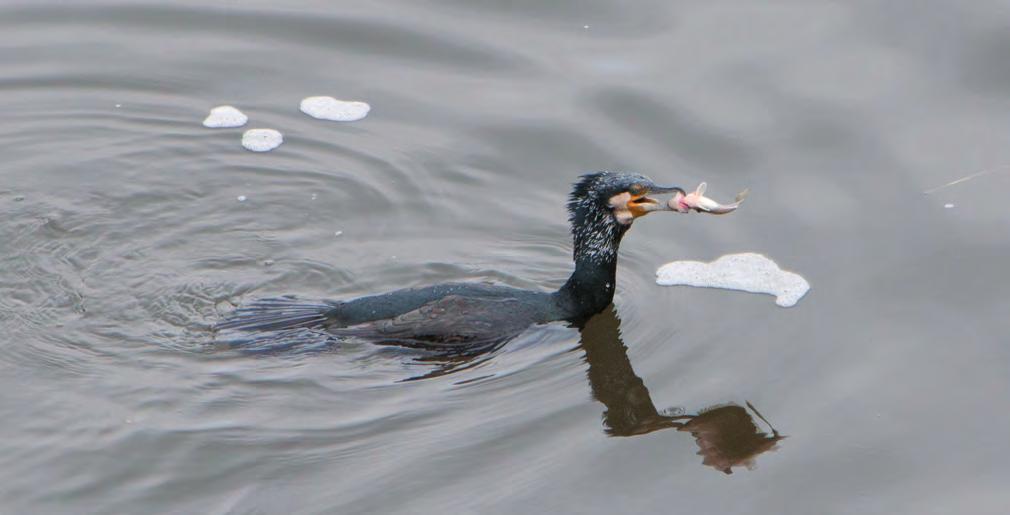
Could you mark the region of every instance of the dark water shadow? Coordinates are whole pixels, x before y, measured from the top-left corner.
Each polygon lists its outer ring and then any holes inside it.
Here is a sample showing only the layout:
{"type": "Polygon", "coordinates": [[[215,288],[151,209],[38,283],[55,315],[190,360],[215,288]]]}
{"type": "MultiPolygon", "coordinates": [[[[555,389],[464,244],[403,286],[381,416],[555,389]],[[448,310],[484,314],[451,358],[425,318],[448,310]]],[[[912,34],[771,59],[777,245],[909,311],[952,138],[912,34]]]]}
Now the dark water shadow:
{"type": "MultiPolygon", "coordinates": [[[[752,470],[759,455],[778,448],[778,443],[785,438],[747,401],[744,406],[731,403],[719,404],[700,409],[694,414],[658,410],[644,381],[635,373],[620,332],[621,322],[612,305],[601,313],[583,322],[573,324],[580,334],[578,347],[583,350],[588,367],[587,372],[593,397],[604,405],[603,418],[606,434],[616,437],[632,437],[668,429],[689,433],[694,437],[704,464],[726,474],[732,474],[733,468],[741,466],[752,470]],[[760,429],[754,417],[764,422],[771,433],[760,429]]],[[[405,342],[395,346],[396,341],[369,341],[379,347],[401,347],[412,362],[430,367],[425,373],[408,377],[397,382],[408,382],[446,377],[481,366],[494,359],[498,351],[518,335],[509,333],[498,339],[478,345],[456,347],[450,352],[420,348],[405,342]]],[[[321,352],[335,348],[347,338],[320,330],[301,328],[288,330],[259,332],[215,341],[217,349],[237,350],[243,355],[284,355],[321,352]]],[[[460,381],[457,385],[480,381],[485,375],[460,381]]],[[[490,370],[486,377],[495,376],[490,370]]]]}
{"type": "MultiPolygon", "coordinates": [[[[226,329],[222,330],[212,327],[210,341],[204,346],[204,350],[217,355],[267,358],[272,357],[289,357],[333,352],[350,343],[364,343],[375,349],[394,349],[396,357],[410,364],[424,366],[425,372],[408,376],[395,382],[409,382],[448,376],[476,368],[494,359],[500,349],[519,334],[510,333],[489,341],[449,348],[431,347],[420,341],[398,339],[378,340],[330,332],[324,329],[303,328],[257,331],[249,331],[226,329]]],[[[460,384],[475,381],[481,378],[463,380],[460,384]]]]}
{"type": "Polygon", "coordinates": [[[675,429],[679,432],[688,432],[694,437],[704,464],[730,475],[734,466],[743,466],[753,470],[757,456],[765,452],[776,449],[779,442],[786,437],[779,434],[748,401],[745,407],[734,404],[717,405],[703,409],[695,414],[666,414],[658,411],[644,382],[634,371],[620,333],[620,321],[612,306],[586,322],[581,329],[581,347],[584,351],[588,367],[587,374],[594,398],[606,406],[603,417],[607,434],[619,437],[637,436],[665,429],[675,429]],[[751,413],[769,426],[770,434],[760,430],[751,413]]]}

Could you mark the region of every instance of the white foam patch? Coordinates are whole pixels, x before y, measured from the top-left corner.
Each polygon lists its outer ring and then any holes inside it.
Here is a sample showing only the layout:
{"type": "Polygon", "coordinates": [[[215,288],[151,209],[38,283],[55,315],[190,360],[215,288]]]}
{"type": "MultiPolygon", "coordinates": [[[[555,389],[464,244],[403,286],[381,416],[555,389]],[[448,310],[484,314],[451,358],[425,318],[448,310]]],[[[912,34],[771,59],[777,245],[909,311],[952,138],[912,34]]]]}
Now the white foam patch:
{"type": "Polygon", "coordinates": [[[204,126],[210,128],[229,128],[240,127],[246,124],[248,120],[247,116],[235,107],[228,105],[214,107],[203,123],[204,126]]]}
{"type": "Polygon", "coordinates": [[[266,152],[274,149],[281,145],[283,141],[283,137],[280,132],[272,129],[250,129],[243,134],[242,141],[242,146],[251,151],[258,152],[266,152]]]}
{"type": "Polygon", "coordinates": [[[314,96],[303,99],[300,104],[300,110],[306,114],[315,118],[324,120],[349,122],[360,120],[366,117],[370,110],[370,105],[364,102],[339,100],[329,96],[314,96]]]}
{"type": "Polygon", "coordinates": [[[690,286],[729,289],[755,293],[763,293],[776,296],[776,304],[782,307],[793,307],[810,289],[809,283],[800,275],[780,269],[774,261],[760,254],[752,253],[742,253],[723,256],[710,263],[695,261],[677,261],[665,264],[657,270],[657,284],[666,286],[685,285],[690,286]]]}

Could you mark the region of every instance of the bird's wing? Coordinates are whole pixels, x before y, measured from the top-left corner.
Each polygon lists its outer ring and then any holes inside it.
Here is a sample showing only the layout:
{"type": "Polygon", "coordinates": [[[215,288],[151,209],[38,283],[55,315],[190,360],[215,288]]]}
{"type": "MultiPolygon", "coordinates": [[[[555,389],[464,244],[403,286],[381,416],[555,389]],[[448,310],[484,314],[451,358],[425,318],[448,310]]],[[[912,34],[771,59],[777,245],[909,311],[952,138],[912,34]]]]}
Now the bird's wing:
{"type": "Polygon", "coordinates": [[[383,343],[392,343],[430,347],[480,345],[510,338],[532,324],[523,314],[520,301],[514,298],[500,298],[470,297],[462,295],[448,295],[389,319],[380,320],[334,330],[338,334],[377,340],[383,343]]]}

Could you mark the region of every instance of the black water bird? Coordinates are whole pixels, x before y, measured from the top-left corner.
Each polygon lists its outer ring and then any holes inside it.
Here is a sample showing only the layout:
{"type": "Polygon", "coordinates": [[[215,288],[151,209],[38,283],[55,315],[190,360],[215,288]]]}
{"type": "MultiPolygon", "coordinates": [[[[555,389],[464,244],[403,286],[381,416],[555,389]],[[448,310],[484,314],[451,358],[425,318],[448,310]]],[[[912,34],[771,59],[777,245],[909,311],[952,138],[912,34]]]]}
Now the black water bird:
{"type": "Polygon", "coordinates": [[[636,219],[655,211],[680,212],[698,211],[719,214],[734,210],[736,205],[722,206],[702,196],[703,187],[691,195],[678,187],[659,186],[645,176],[629,173],[599,172],[584,175],[575,183],[567,204],[573,239],[574,272],[557,291],[533,291],[498,285],[474,283],[453,283],[397,290],[388,293],[345,300],[309,302],[289,297],[258,300],[237,310],[216,328],[223,330],[264,331],[323,330],[336,337],[356,337],[377,343],[453,351],[484,348],[509,340],[532,325],[560,321],[579,324],[611,304],[615,290],[617,255],[621,240],[636,219]],[[667,203],[656,200],[651,195],[674,194],[667,203]]]}

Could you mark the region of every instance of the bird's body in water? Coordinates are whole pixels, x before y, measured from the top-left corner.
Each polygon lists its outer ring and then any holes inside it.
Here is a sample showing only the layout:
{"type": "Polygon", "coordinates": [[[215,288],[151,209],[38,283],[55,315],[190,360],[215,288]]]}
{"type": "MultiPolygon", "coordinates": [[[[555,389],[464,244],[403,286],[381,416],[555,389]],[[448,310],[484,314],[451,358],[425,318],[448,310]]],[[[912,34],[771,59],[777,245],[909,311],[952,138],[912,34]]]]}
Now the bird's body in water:
{"type": "Polygon", "coordinates": [[[622,239],[634,220],[653,211],[686,212],[693,210],[720,214],[734,209],[735,205],[721,206],[702,196],[703,188],[689,195],[678,187],[659,187],[643,175],[609,172],[583,175],[575,184],[569,198],[568,209],[573,239],[574,270],[565,284],[556,291],[537,291],[480,283],[454,283],[398,290],[382,294],[346,300],[309,302],[287,297],[260,300],[239,309],[217,328],[250,331],[280,331],[296,329],[323,329],[335,336],[357,337],[378,343],[438,349],[452,352],[483,348],[507,341],[532,325],[560,321],[578,324],[611,305],[616,283],[617,252],[622,239]],[[674,197],[664,204],[646,195],[672,193],[674,197]]]}

